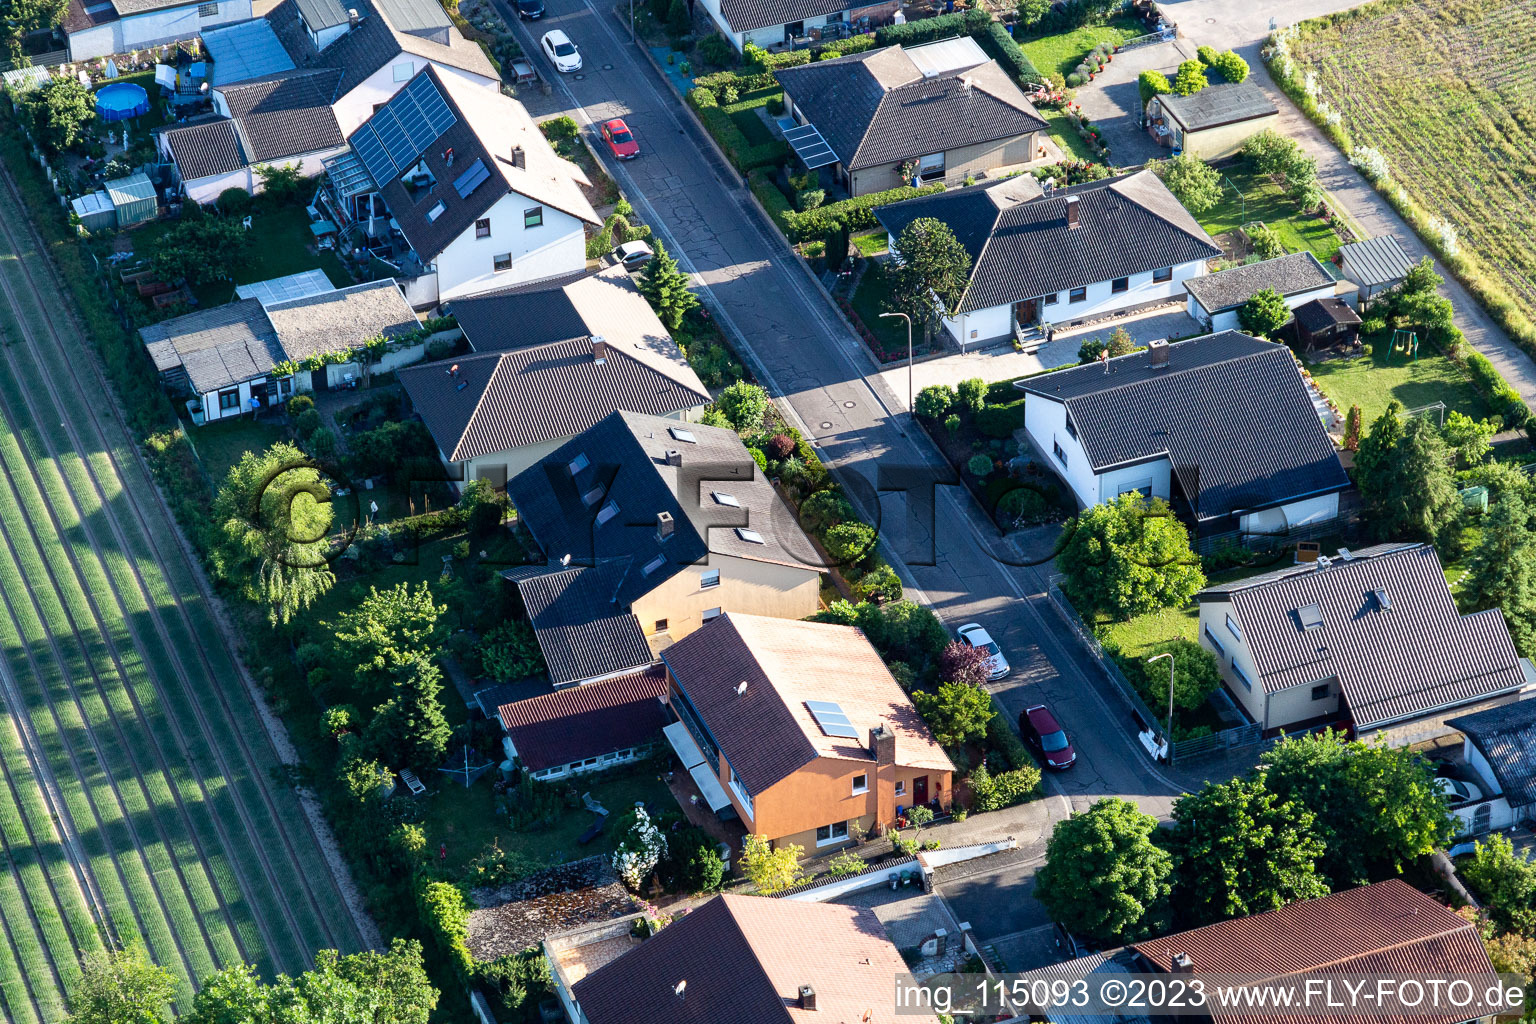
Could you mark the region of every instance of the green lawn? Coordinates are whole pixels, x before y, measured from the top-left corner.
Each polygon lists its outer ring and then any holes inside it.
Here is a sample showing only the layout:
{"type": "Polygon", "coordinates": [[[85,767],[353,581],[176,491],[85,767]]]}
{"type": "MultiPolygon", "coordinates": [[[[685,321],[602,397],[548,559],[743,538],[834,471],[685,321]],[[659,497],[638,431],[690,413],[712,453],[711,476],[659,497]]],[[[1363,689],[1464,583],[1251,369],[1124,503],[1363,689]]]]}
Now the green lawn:
{"type": "Polygon", "coordinates": [[[1083,26],[1072,31],[1020,40],[1020,45],[1035,67],[1044,75],[1054,71],[1064,76],[1071,74],[1085,55],[1101,42],[1120,43],[1145,33],[1142,24],[1134,18],[1118,16],[1105,23],[1083,26]]]}
{"type": "Polygon", "coordinates": [[[1259,220],[1275,230],[1290,252],[1310,250],[1325,264],[1332,260],[1342,241],[1330,225],[1318,217],[1301,214],[1292,200],[1275,184],[1250,172],[1246,167],[1239,165],[1223,171],[1222,200],[1197,218],[1206,231],[1213,236],[1229,232],[1245,224],[1259,220]]]}
{"type": "Polygon", "coordinates": [[[214,487],[218,487],[227,475],[229,469],[238,463],[246,451],[261,452],[285,437],[286,430],[270,422],[260,422],[245,415],[231,420],[222,420],[196,427],[183,421],[183,426],[214,487]]]}
{"type": "Polygon", "coordinates": [[[770,88],[742,95],[736,103],[725,105],[723,108],[740,130],[744,133],[751,144],[755,146],[772,142],[775,137],[773,132],[758,113],[771,99],[783,96],[782,89],[770,88]]]}
{"type": "Polygon", "coordinates": [[[1041,108],[1038,113],[1048,124],[1046,131],[1061,149],[1064,156],[1090,162],[1099,162],[1100,158],[1092,152],[1062,111],[1041,108]]]}
{"type": "Polygon", "coordinates": [[[888,252],[888,233],[882,229],[878,231],[867,234],[853,236],[850,240],[852,246],[861,254],[867,257],[882,254],[888,252]]]}
{"type": "Polygon", "coordinates": [[[1479,420],[1489,414],[1488,406],[1473,384],[1465,370],[1447,358],[1422,347],[1417,362],[1407,362],[1402,354],[1389,357],[1390,333],[1365,339],[1374,347],[1370,357],[1328,360],[1308,367],[1319,388],[1345,412],[1353,405],[1360,404],[1366,429],[1394,398],[1410,409],[1442,401],[1449,407],[1479,420]]]}
{"type": "MultiPolygon", "coordinates": [[[[871,262],[849,301],[858,316],[875,336],[886,353],[893,356],[898,353],[906,354],[908,335],[905,321],[897,317],[883,318],[879,314],[887,311],[892,295],[892,279],[881,264],[871,262]]],[[[921,335],[913,334],[914,345],[923,352],[921,335]]]]}

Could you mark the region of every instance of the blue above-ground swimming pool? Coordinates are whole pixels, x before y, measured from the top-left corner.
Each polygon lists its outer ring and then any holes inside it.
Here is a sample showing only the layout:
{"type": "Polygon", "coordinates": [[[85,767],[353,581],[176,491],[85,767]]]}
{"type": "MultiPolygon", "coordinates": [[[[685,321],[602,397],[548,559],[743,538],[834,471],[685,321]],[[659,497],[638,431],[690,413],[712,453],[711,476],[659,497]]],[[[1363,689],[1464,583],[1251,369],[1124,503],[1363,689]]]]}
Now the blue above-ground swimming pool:
{"type": "Polygon", "coordinates": [[[99,117],[106,122],[119,121],[139,116],[148,112],[150,108],[150,102],[146,90],[137,84],[120,82],[107,85],[96,91],[96,109],[99,117]]]}

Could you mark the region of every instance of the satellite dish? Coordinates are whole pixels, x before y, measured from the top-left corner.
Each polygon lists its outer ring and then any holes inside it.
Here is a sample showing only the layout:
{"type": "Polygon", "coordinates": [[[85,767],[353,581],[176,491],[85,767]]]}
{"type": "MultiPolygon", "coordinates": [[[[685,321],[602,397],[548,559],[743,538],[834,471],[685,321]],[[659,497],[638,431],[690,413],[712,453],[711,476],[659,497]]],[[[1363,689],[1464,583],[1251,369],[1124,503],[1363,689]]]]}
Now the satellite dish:
{"type": "Polygon", "coordinates": [[[684,998],[686,986],[686,979],[680,980],[674,988],[675,995],[680,999],[684,998]]]}
{"type": "Polygon", "coordinates": [[[736,689],[737,696],[743,695],[746,691],[748,687],[747,681],[743,680],[736,689]]]}

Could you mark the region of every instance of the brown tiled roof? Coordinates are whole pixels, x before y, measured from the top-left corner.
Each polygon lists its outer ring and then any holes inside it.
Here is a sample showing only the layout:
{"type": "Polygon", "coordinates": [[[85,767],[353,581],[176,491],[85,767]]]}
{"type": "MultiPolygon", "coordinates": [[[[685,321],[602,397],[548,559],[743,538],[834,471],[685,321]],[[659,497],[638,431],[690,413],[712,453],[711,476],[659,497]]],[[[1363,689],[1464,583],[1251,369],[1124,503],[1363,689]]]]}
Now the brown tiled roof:
{"type": "MultiPolygon", "coordinates": [[[[1353,975],[1440,976],[1486,974],[1492,979],[1493,970],[1482,942],[1470,923],[1398,878],[1391,880],[1137,944],[1133,948],[1164,971],[1170,970],[1173,953],[1188,955],[1196,972],[1293,977],[1322,972],[1353,975]]],[[[1256,1024],[1271,1019],[1251,1011],[1211,1011],[1215,1024],[1256,1024]]],[[[1397,1017],[1340,1013],[1313,1017],[1322,1024],[1351,1024],[1368,1019],[1383,1024],[1397,1021],[1397,1017]]],[[[1457,1024],[1462,1018],[1453,1012],[1412,1017],[1414,1024],[1457,1024]]]]}
{"type": "Polygon", "coordinates": [[[659,698],[666,691],[665,671],[658,665],[642,671],[604,681],[568,687],[547,695],[500,706],[499,718],[511,736],[523,765],[532,771],[554,767],[640,745],[652,740],[667,723],[659,698]]]}
{"type": "Polygon", "coordinates": [[[850,626],[727,613],[669,647],[661,656],[701,716],[736,773],[750,791],[758,794],[819,757],[871,762],[868,731],[884,722],[896,735],[896,764],[908,767],[953,770],[953,765],[862,631],[850,626]],[[825,735],[805,704],[811,699],[838,703],[858,735],[851,739],[825,735]],[[736,693],[743,680],[748,684],[745,693],[736,693]]]}
{"type": "Polygon", "coordinates": [[[751,896],[721,895],[671,924],[654,937],[574,984],[574,994],[590,1024],[830,1024],[865,1021],[869,1024],[937,1024],[935,1015],[894,1015],[892,980],[907,969],[872,909],[835,904],[765,899],[751,896]],[[818,1009],[809,1012],[798,1005],[801,986],[813,988],[818,1009]],[[680,982],[686,982],[681,998],[675,992],[680,982]]]}

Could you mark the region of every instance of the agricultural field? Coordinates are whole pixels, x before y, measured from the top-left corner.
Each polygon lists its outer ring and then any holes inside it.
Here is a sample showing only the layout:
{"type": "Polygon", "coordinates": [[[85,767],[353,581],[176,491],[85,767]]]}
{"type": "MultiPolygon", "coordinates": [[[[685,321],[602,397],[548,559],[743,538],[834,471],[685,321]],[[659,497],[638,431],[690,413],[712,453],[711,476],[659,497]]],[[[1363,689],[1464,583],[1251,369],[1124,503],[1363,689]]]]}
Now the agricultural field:
{"type": "Polygon", "coordinates": [[[221,967],[249,961],[265,975],[306,970],[318,948],[357,950],[363,940],[292,786],[281,782],[281,767],[204,582],[163,506],[77,327],[64,312],[70,302],[27,229],[28,217],[6,179],[0,178],[0,305],[7,330],[0,351],[0,707],[0,1005],[0,1019],[18,1024],[52,1024],[63,1019],[69,995],[80,979],[80,956],[105,947],[138,942],[182,981],[176,1004],[184,1010],[197,982],[221,967]]]}
{"type": "Polygon", "coordinates": [[[1335,111],[1355,148],[1373,147],[1385,156],[1392,181],[1428,216],[1442,216],[1455,230],[1469,280],[1481,277],[1506,291],[1523,317],[1536,320],[1536,32],[1536,0],[1413,0],[1401,3],[1381,3],[1302,25],[1287,45],[1296,65],[1295,77],[1316,100],[1325,117],[1335,111]]]}

